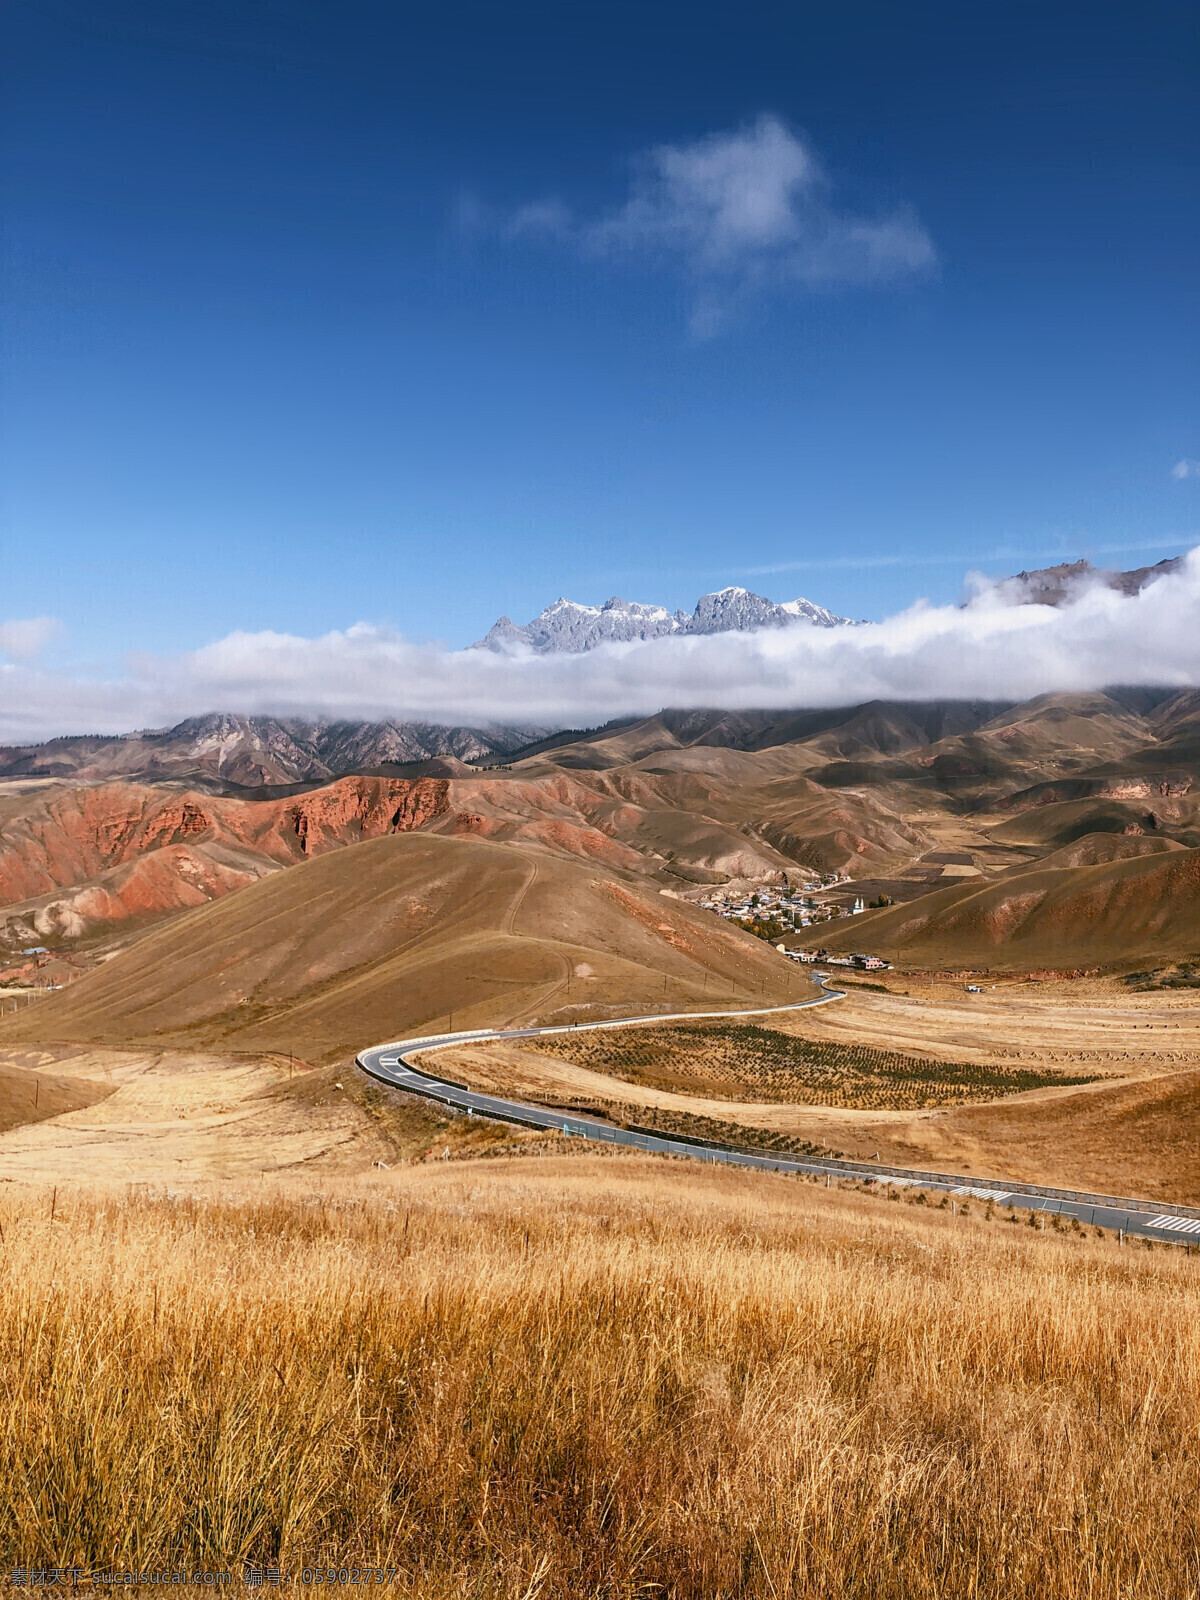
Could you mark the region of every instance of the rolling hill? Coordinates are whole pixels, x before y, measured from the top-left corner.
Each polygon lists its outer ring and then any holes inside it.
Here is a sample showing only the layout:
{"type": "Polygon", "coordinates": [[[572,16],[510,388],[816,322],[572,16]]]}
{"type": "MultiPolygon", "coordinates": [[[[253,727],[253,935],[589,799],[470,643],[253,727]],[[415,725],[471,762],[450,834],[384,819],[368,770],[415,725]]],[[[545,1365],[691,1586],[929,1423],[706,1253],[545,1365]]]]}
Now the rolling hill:
{"type": "Polygon", "coordinates": [[[914,903],[867,913],[851,926],[822,929],[820,943],[832,952],[864,948],[899,955],[907,962],[938,966],[1023,970],[1031,966],[1074,967],[1114,965],[1132,959],[1168,958],[1200,951],[1200,850],[1182,848],[1067,868],[1045,864],[992,881],[973,880],[926,895],[914,903]]]}
{"type": "Polygon", "coordinates": [[[1018,706],[989,702],[871,703],[829,710],[673,710],[499,750],[433,731],[381,734],[382,725],[285,726],[266,719],[198,719],[169,733],[120,741],[95,763],[77,740],[39,748],[38,771],[66,760],[64,778],[22,776],[0,783],[0,948],[16,981],[27,982],[21,952],[41,943],[91,959],[193,910],[247,890],[295,864],[384,837],[413,833],[515,846],[548,861],[584,863],[631,883],[695,898],[716,884],[767,884],[838,872],[863,885],[864,896],[914,904],[912,914],[855,922],[853,934],[824,924],[813,938],[835,949],[843,938],[926,963],[963,936],[974,951],[1006,949],[1012,962],[1140,961],[1151,935],[1159,949],[1193,949],[1183,900],[1147,922],[1125,907],[1108,917],[1096,873],[1118,894],[1123,872],[1166,870],[1162,858],[1200,848],[1200,698],[1195,691],[1112,690],[1106,693],[1044,695],[1018,706]],[[111,758],[160,760],[152,782],[79,780],[111,758]],[[1011,896],[1040,863],[1053,877],[1053,897],[1027,885],[1031,905],[1064,908],[1017,914],[1011,896]],[[411,760],[375,759],[368,771],[322,779],[330,763],[420,752],[411,760]],[[181,787],[179,773],[207,761],[199,787],[181,787]],[[254,777],[306,776],[303,782],[240,784],[254,777]]]}
{"type": "Polygon", "coordinates": [[[807,992],[807,981],[769,945],[647,885],[531,848],[417,831],[381,837],[292,866],[155,930],[72,985],[0,1024],[0,1041],[7,1044],[36,1039],[298,1051],[312,1060],[335,1060],[371,1041],[447,1023],[452,1011],[459,1026],[538,1016],[582,1017],[641,1008],[697,1008],[715,1000],[778,999],[807,992]]]}
{"type": "Polygon", "coordinates": [[[862,859],[877,866],[905,859],[927,839],[875,798],[829,793],[801,776],[781,777],[789,765],[776,750],[760,756],[720,750],[717,773],[624,769],[563,771],[541,760],[504,772],[442,777],[353,776],[282,798],[247,799],[129,784],[35,788],[0,799],[0,948],[13,952],[44,940],[75,944],[137,929],[178,910],[218,898],[286,865],[385,834],[420,830],[528,844],[557,855],[658,878],[663,885],[781,878],[790,870],[839,868],[862,859]]]}

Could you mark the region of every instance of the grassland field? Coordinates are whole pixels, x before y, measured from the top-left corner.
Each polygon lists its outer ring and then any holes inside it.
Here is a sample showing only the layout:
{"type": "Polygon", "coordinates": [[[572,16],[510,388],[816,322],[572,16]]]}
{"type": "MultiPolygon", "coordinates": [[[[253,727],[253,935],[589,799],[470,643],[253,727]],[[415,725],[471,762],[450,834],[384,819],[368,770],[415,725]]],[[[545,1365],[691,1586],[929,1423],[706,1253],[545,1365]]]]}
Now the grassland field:
{"type": "Polygon", "coordinates": [[[1089,1231],[1038,1232],[994,1209],[951,1210],[627,1155],[425,1164],[315,1183],[303,1177],[189,1191],[13,1188],[0,1193],[0,1384],[0,1547],[24,1564],[76,1562],[85,1569],[392,1567],[405,1596],[544,1600],[661,1595],[696,1600],[845,1595],[1080,1600],[1193,1594],[1200,1579],[1200,1334],[1196,1314],[1200,1262],[1177,1251],[1126,1249],[1089,1231]]]}
{"type": "MultiPolygon", "coordinates": [[[[315,1065],[287,1054],[57,1045],[0,1050],[9,1125],[0,1134],[0,1553],[15,1566],[77,1564],[86,1571],[223,1568],[332,1566],[391,1569],[394,1592],[429,1600],[769,1600],[851,1595],[892,1600],[1160,1600],[1200,1593],[1200,1251],[1121,1246],[1112,1235],[931,1195],[899,1196],[588,1148],[450,1112],[368,1081],[349,1061],[315,1065]]],[[[1190,1198],[1200,1192],[1194,1000],[1174,991],[1134,994],[1093,984],[1013,984],[970,999],[951,986],[889,980],[892,989],[777,1018],[583,1035],[555,1047],[471,1046],[435,1055],[438,1070],[533,1094],[603,1104],[622,1118],[786,1147],[904,1155],[1190,1198]]]]}

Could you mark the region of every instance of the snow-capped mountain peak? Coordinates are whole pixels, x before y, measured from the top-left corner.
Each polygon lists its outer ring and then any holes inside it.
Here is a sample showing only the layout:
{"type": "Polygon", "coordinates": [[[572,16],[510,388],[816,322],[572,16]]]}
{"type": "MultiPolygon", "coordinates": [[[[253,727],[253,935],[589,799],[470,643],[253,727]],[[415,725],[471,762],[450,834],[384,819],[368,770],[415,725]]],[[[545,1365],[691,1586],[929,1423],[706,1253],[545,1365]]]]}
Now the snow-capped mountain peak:
{"type": "Polygon", "coordinates": [[[818,626],[830,627],[844,624],[849,620],[838,616],[826,608],[818,605],[802,597],[782,603],[780,609],[797,619],[808,621],[818,626]]]}
{"type": "Polygon", "coordinates": [[[599,615],[601,608],[580,603],[561,596],[540,614],[539,620],[545,620],[588,616],[593,617],[599,615]]]}
{"type": "Polygon", "coordinates": [[[842,626],[849,621],[803,598],[780,605],[739,586],[730,586],[701,597],[693,613],[671,611],[660,605],[626,601],[615,595],[600,606],[587,605],[561,597],[522,627],[504,615],[475,647],[507,653],[529,649],[539,653],[582,653],[603,644],[637,642],[675,634],[707,634],[806,624],[824,627],[842,626]]]}

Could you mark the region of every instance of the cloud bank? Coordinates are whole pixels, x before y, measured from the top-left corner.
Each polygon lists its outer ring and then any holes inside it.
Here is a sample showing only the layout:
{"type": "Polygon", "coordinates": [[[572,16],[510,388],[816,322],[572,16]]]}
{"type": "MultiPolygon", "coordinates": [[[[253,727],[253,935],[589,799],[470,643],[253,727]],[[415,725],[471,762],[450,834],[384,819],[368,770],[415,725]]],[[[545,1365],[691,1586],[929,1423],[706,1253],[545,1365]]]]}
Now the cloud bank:
{"type": "Polygon", "coordinates": [[[36,657],[63,630],[60,621],[52,617],[40,617],[0,622],[0,655],[23,659],[36,657]]]}
{"type": "Polygon", "coordinates": [[[234,633],[196,651],[170,658],[132,657],[120,679],[102,681],[61,676],[15,660],[0,666],[0,739],[18,744],[65,733],[108,732],[167,725],[210,710],[310,717],[414,720],[478,726],[500,723],[577,727],[670,707],[779,708],[847,705],[874,699],[1025,698],[1052,690],[1084,691],[1111,684],[1200,685],[1200,553],[1197,549],[1176,574],[1161,578],[1133,598],[1096,586],[1063,607],[1004,604],[993,589],[976,595],[966,607],[917,605],[881,623],[830,629],[802,625],[753,633],[685,636],[601,648],[579,656],[498,655],[484,650],[448,651],[364,623],[312,639],[272,632],[234,633]]]}
{"type": "Polygon", "coordinates": [[[766,114],[742,129],[713,134],[690,144],[659,146],[639,158],[625,204],[599,219],[578,218],[561,200],[547,199],[521,206],[506,219],[501,231],[509,240],[532,237],[571,243],[593,258],[644,258],[682,271],[693,285],[692,330],[702,337],[718,332],[735,308],[761,293],[789,288],[875,283],[930,271],[938,260],[933,242],[910,206],[877,216],[859,215],[835,204],[831,183],[810,146],[776,117],[766,114]]]}

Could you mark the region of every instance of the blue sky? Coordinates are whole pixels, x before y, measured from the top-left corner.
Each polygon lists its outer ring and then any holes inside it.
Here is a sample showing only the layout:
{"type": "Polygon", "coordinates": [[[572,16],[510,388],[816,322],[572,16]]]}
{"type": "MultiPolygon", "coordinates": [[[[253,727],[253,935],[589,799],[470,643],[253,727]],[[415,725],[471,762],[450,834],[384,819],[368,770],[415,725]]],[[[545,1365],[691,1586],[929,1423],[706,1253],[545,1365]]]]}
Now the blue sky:
{"type": "Polygon", "coordinates": [[[1139,566],[1199,542],[1200,438],[1196,288],[1200,53],[1195,11],[1184,3],[886,4],[377,3],[372,0],[14,0],[4,9],[3,160],[5,328],[1,619],[52,616],[64,625],[42,655],[48,669],[103,671],[129,653],[191,651],[238,629],[312,636],[363,621],[462,646],[504,612],[522,621],[560,593],[595,603],[612,594],[690,607],[701,592],[732,583],[866,617],[957,598],[968,567],[996,574],[1087,553],[1100,564],[1139,566]],[[731,221],[728,203],[758,184],[766,211],[731,221]]]}

